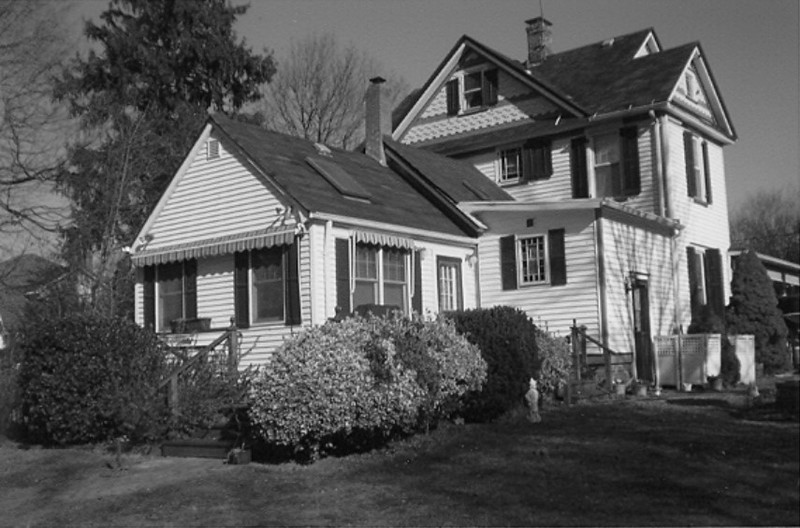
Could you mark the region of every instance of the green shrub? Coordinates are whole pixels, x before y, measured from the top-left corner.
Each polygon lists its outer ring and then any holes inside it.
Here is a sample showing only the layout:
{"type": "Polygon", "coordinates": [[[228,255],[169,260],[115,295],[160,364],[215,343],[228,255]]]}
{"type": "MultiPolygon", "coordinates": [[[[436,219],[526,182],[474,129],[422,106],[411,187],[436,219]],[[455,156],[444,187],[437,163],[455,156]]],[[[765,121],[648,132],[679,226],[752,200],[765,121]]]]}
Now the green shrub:
{"type": "Polygon", "coordinates": [[[478,346],[488,367],[486,384],[481,392],[473,392],[468,399],[465,409],[465,420],[481,422],[492,420],[520,404],[524,395],[528,389],[530,377],[535,377],[538,367],[536,337],[537,329],[528,316],[519,309],[503,306],[486,309],[482,308],[448,313],[447,316],[453,320],[458,331],[467,337],[470,342],[478,346]]]}
{"type": "Polygon", "coordinates": [[[275,352],[269,366],[253,379],[250,416],[257,435],[269,443],[294,449],[297,458],[311,460],[336,448],[335,441],[346,442],[347,437],[373,433],[388,436],[397,429],[410,430],[416,423],[418,409],[425,395],[415,380],[415,372],[405,369],[397,359],[393,343],[387,340],[375,340],[375,335],[362,319],[346,319],[305,330],[293,339],[289,340],[275,352]],[[371,362],[380,364],[374,367],[379,376],[374,373],[371,362]],[[372,357],[367,357],[368,349],[372,357]]]}
{"type": "Polygon", "coordinates": [[[15,423],[14,416],[19,406],[18,371],[15,365],[4,364],[0,361],[0,435],[5,435],[9,436],[15,423]]]}
{"type": "Polygon", "coordinates": [[[543,397],[553,400],[560,386],[566,385],[570,377],[572,362],[570,346],[565,338],[554,336],[546,332],[539,330],[537,336],[538,357],[540,362],[540,370],[538,378],[538,388],[543,397]]]}
{"type": "Polygon", "coordinates": [[[726,322],[729,334],[751,334],[755,336],[756,361],[762,363],[766,373],[773,373],[785,367],[789,359],[786,346],[787,328],[781,313],[772,284],[762,263],[754,252],[749,251],[742,254],[737,261],[731,285],[731,299],[726,311],[726,322]]]}
{"type": "Polygon", "coordinates": [[[458,410],[462,397],[469,391],[479,390],[487,369],[477,348],[458,335],[452,323],[441,318],[430,320],[397,317],[364,319],[357,317],[305,330],[276,351],[269,366],[254,379],[251,394],[251,420],[259,437],[271,444],[294,450],[296,458],[311,460],[324,454],[368,448],[386,441],[397,434],[414,432],[422,423],[428,426],[442,416],[458,410]]]}
{"type": "Polygon", "coordinates": [[[702,306],[699,316],[696,320],[693,320],[687,330],[688,334],[717,334],[726,335],[726,327],[724,318],[722,316],[715,314],[711,306],[707,304],[702,306]]]}
{"type": "Polygon", "coordinates": [[[155,335],[128,320],[80,314],[50,321],[44,320],[24,328],[18,345],[22,355],[19,382],[23,425],[30,440],[47,444],[70,444],[103,441],[126,435],[135,441],[154,436],[164,409],[163,398],[159,398],[156,388],[165,373],[164,348],[155,335]]]}

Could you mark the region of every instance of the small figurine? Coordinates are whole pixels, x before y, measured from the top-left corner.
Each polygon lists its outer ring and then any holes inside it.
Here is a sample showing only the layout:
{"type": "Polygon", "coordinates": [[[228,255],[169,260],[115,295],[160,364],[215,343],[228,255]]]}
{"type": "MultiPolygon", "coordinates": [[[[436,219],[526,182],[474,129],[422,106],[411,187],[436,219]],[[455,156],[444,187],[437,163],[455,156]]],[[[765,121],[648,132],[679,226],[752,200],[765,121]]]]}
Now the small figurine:
{"type": "Polygon", "coordinates": [[[541,418],[538,405],[539,401],[539,394],[536,386],[537,384],[535,379],[531,378],[528,391],[525,395],[525,402],[528,408],[528,420],[532,423],[537,423],[541,422],[541,418]]]}

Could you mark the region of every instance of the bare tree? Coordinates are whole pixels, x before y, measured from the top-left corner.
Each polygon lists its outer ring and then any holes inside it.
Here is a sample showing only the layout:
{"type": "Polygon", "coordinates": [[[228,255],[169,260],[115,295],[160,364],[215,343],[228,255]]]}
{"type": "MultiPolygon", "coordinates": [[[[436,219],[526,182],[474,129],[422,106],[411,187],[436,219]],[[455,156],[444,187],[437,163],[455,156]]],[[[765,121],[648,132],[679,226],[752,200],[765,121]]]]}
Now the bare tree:
{"type": "Polygon", "coordinates": [[[407,84],[395,75],[386,74],[375,59],[354,47],[342,48],[331,33],[320,35],[312,35],[292,43],[287,57],[278,61],[278,71],[270,85],[265,88],[264,108],[266,128],[341,148],[352,149],[362,141],[364,136],[364,110],[363,99],[370,78],[380,75],[388,79],[387,90],[390,106],[400,100],[408,91],[407,84]]]}
{"type": "Polygon", "coordinates": [[[795,262],[800,262],[800,209],[798,205],[800,194],[797,188],[785,188],[787,189],[763,190],[753,195],[738,209],[731,212],[730,226],[732,247],[753,250],[757,252],[795,262]]]}
{"type": "Polygon", "coordinates": [[[31,0],[0,0],[0,108],[0,253],[21,253],[30,245],[54,232],[64,213],[64,204],[51,193],[50,182],[64,156],[65,128],[71,125],[65,107],[52,101],[52,78],[65,61],[68,50],[67,34],[62,22],[71,4],[31,0]]]}

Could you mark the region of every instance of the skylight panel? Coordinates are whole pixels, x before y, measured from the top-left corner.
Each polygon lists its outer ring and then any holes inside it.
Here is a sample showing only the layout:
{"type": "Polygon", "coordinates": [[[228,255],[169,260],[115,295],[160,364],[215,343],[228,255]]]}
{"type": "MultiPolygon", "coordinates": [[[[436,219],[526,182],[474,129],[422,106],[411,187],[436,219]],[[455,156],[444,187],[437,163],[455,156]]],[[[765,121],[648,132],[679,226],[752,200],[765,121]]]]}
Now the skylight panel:
{"type": "Polygon", "coordinates": [[[318,157],[306,157],[306,162],[313,168],[340,193],[346,197],[369,200],[371,196],[355,179],[340,166],[331,160],[322,159],[318,157]]]}

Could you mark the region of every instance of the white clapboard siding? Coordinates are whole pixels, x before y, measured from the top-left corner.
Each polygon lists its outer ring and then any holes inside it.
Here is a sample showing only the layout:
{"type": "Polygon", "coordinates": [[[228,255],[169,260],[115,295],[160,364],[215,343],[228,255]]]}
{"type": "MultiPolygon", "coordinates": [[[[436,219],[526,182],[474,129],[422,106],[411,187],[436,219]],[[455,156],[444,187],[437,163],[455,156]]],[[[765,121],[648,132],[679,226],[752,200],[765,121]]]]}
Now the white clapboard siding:
{"type": "MultiPolygon", "coordinates": [[[[488,108],[484,111],[458,116],[447,116],[446,87],[442,86],[421,113],[414,124],[409,128],[401,139],[403,143],[410,144],[496,126],[529,119],[539,115],[553,112],[557,107],[527,86],[510,76],[500,68],[498,78],[498,101],[496,105],[488,108]]],[[[460,72],[454,72],[450,79],[457,78],[460,72]]]]}
{"type": "Polygon", "coordinates": [[[497,230],[519,235],[534,234],[546,234],[549,229],[565,228],[565,251],[567,271],[567,284],[553,287],[546,285],[526,286],[513,290],[503,290],[501,281],[499,235],[488,235],[480,240],[479,253],[480,297],[482,306],[509,305],[523,310],[536,322],[546,326],[549,331],[565,336],[569,334],[573,319],[580,325],[585,325],[592,336],[599,337],[599,310],[594,229],[593,225],[594,211],[576,212],[568,216],[549,215],[536,218],[535,227],[496,225],[497,230]]]}
{"type": "Polygon", "coordinates": [[[425,242],[419,242],[416,248],[424,250],[424,256],[421,261],[423,313],[436,314],[439,310],[437,257],[444,257],[454,258],[461,261],[461,271],[463,302],[464,309],[477,307],[476,288],[476,261],[470,265],[468,257],[475,252],[472,248],[466,248],[439,243],[425,242]]]}
{"type": "Polygon", "coordinates": [[[605,218],[601,220],[603,252],[602,256],[605,270],[605,291],[608,337],[608,346],[617,352],[630,353],[634,352],[633,320],[631,298],[625,287],[625,280],[633,272],[647,277],[649,293],[649,308],[651,335],[668,335],[673,327],[673,303],[672,263],[669,237],[605,218]]]}
{"type": "Polygon", "coordinates": [[[273,225],[282,220],[283,206],[275,196],[247,167],[238,156],[226,149],[221,141],[219,159],[207,160],[205,150],[201,148],[148,231],[152,239],[146,249],[151,250],[170,245],[262,229],[273,225]]]}
{"type": "Polygon", "coordinates": [[[726,302],[730,294],[730,269],[727,252],[730,246],[730,238],[723,149],[720,145],[708,141],[709,168],[711,176],[712,203],[706,205],[697,203],[693,198],[688,196],[683,135],[685,128],[678,122],[670,120],[662,133],[667,133],[669,146],[668,165],[668,176],[669,198],[672,208],[673,216],[685,227],[680,234],[677,255],[679,266],[678,278],[680,287],[679,309],[684,329],[691,323],[690,298],[686,257],[686,247],[690,245],[702,248],[719,249],[723,256],[722,271],[726,302]]]}

